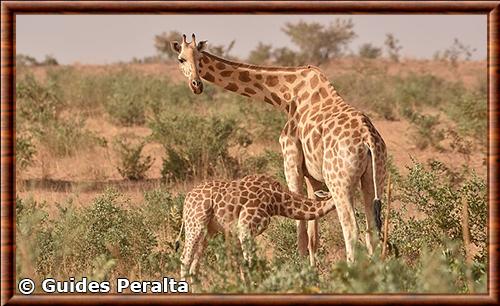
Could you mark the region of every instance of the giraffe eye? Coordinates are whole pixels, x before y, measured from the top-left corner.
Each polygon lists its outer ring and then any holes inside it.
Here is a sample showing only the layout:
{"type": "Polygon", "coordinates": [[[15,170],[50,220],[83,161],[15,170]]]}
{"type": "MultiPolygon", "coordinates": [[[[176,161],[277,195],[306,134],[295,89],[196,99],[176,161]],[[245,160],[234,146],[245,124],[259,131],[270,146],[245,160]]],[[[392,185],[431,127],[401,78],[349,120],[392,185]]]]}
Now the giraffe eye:
{"type": "Polygon", "coordinates": [[[180,63],[184,63],[186,60],[182,58],[180,58],[178,60],[180,63]]]}

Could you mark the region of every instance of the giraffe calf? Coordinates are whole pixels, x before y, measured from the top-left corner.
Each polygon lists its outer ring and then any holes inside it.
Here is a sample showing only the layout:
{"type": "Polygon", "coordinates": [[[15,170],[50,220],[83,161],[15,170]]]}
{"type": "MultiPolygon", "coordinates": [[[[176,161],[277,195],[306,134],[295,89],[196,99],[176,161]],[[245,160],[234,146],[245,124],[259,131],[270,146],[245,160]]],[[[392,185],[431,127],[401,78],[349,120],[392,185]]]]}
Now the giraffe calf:
{"type": "MultiPolygon", "coordinates": [[[[311,220],[319,218],[335,208],[334,201],[327,199],[321,201],[306,198],[290,191],[271,177],[262,175],[250,175],[239,180],[229,181],[214,181],[201,184],[189,192],[186,197],[183,210],[183,221],[176,245],[177,250],[183,226],[185,229],[185,244],[182,256],[181,271],[181,278],[185,278],[188,271],[192,275],[196,273],[198,263],[206,246],[208,237],[218,232],[230,233],[235,226],[245,260],[251,262],[251,256],[247,240],[261,234],[268,226],[272,216],[282,216],[297,220],[311,220]]],[[[327,193],[320,191],[315,194],[324,198],[329,197],[327,193]]]]}

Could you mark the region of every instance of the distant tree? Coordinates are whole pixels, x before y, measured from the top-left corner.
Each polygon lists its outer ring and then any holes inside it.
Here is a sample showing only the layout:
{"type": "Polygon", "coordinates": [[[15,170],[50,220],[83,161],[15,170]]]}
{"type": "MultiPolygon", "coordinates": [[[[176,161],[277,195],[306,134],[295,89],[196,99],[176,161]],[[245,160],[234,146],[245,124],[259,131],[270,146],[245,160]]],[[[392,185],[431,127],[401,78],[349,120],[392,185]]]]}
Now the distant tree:
{"type": "Polygon", "coordinates": [[[154,41],[154,43],[155,47],[159,54],[167,58],[168,59],[172,59],[176,58],[177,55],[172,51],[170,44],[171,41],[182,41],[182,34],[176,31],[170,31],[168,32],[164,32],[160,34],[155,36],[154,41]]]}
{"type": "Polygon", "coordinates": [[[212,53],[218,56],[231,59],[233,59],[236,57],[231,56],[230,53],[234,46],[236,42],[237,41],[233,40],[229,43],[230,44],[226,46],[222,44],[218,45],[210,44],[208,48],[210,51],[212,53]]]}
{"type": "Polygon", "coordinates": [[[388,33],[387,35],[386,33],[386,38],[384,43],[386,47],[388,54],[389,58],[395,62],[399,62],[400,55],[399,53],[402,48],[403,47],[399,44],[399,40],[395,38],[395,37],[392,33],[388,33]]]}
{"type": "MultiPolygon", "coordinates": [[[[453,43],[450,47],[443,51],[441,58],[442,59],[450,62],[453,66],[457,66],[459,60],[462,59],[468,61],[472,58],[472,54],[477,50],[468,45],[466,45],[461,42],[456,38],[455,38],[453,43]]],[[[434,57],[440,57],[438,55],[434,57]]]]}
{"type": "Polygon", "coordinates": [[[275,64],[281,66],[294,66],[303,65],[305,62],[304,58],[298,53],[286,47],[281,47],[283,48],[276,48],[272,53],[274,61],[275,64]]]}
{"type": "Polygon", "coordinates": [[[38,61],[33,57],[25,54],[16,54],[16,65],[23,66],[35,66],[39,65],[38,61]]]}
{"type": "Polygon", "coordinates": [[[16,57],[16,65],[23,66],[52,66],[59,65],[59,64],[55,57],[54,57],[50,55],[46,55],[43,61],[40,62],[33,57],[28,55],[22,54],[17,54],[16,57]]]}
{"type": "Polygon", "coordinates": [[[348,44],[357,36],[353,30],[354,25],[351,19],[345,20],[337,19],[327,27],[317,22],[308,23],[303,21],[293,24],[288,22],[282,30],[290,37],[292,41],[300,50],[300,58],[309,63],[316,64],[321,64],[332,58],[342,56],[347,48],[348,44]]]}
{"type": "Polygon", "coordinates": [[[272,45],[259,42],[259,43],[256,48],[251,51],[248,58],[248,62],[254,64],[265,64],[269,63],[272,59],[273,54],[272,53],[272,45]]]}
{"type": "Polygon", "coordinates": [[[157,63],[161,61],[161,56],[159,55],[154,55],[152,56],[146,56],[142,58],[133,57],[130,63],[135,64],[142,64],[157,63]]]}
{"type": "Polygon", "coordinates": [[[373,45],[369,43],[364,43],[366,44],[361,45],[359,49],[359,53],[358,53],[360,57],[365,58],[374,59],[380,57],[382,53],[382,49],[374,46],[373,45]]]}
{"type": "Polygon", "coordinates": [[[437,61],[442,60],[443,60],[443,59],[442,55],[440,51],[435,51],[433,55],[433,60],[437,61]]]}
{"type": "Polygon", "coordinates": [[[41,65],[50,66],[55,66],[59,65],[58,61],[54,57],[50,55],[46,55],[44,61],[40,63],[41,65]]]}

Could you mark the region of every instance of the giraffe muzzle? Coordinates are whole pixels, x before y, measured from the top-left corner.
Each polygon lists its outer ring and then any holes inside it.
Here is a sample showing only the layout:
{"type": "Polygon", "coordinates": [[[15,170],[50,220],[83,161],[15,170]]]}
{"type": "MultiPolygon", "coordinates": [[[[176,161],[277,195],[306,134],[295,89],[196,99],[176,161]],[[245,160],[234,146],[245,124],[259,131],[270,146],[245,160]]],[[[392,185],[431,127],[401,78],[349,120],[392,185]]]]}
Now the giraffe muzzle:
{"type": "Polygon", "coordinates": [[[191,80],[190,83],[190,87],[193,92],[193,93],[197,94],[201,94],[203,91],[203,83],[199,80],[191,80]]]}

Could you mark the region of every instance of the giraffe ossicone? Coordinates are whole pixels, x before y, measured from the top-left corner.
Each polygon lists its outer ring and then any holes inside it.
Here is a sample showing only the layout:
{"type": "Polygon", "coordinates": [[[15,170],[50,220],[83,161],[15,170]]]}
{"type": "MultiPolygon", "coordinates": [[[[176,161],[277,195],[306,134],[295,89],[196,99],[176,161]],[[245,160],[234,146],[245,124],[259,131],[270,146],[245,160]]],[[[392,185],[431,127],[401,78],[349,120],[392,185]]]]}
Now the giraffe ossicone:
{"type": "Polygon", "coordinates": [[[206,246],[208,238],[218,232],[230,233],[236,228],[239,241],[246,261],[250,264],[252,259],[252,253],[248,241],[265,231],[270,221],[272,216],[282,216],[297,220],[310,220],[320,218],[335,208],[334,202],[325,193],[322,200],[309,199],[290,191],[273,178],[265,175],[249,175],[239,180],[229,181],[214,181],[202,183],[190,191],[187,195],[184,203],[182,225],[176,244],[177,246],[183,229],[185,233],[185,240],[181,263],[181,278],[185,278],[188,273],[192,275],[196,274],[197,266],[206,246]]]}
{"type": "MultiPolygon", "coordinates": [[[[222,88],[250,98],[268,103],[286,113],[288,119],[281,133],[279,141],[282,149],[285,175],[289,189],[296,193],[302,193],[304,181],[306,183],[308,197],[313,198],[315,191],[321,188],[322,182],[326,184],[335,202],[343,233],[346,250],[346,256],[349,261],[354,260],[354,247],[359,235],[354,212],[354,192],[361,182],[367,228],[366,239],[367,250],[372,253],[378,240],[377,231],[380,231],[380,202],[384,189],[387,155],[384,141],[368,117],[344,101],[327,78],[319,68],[312,66],[290,67],[276,67],[260,66],[236,62],[219,57],[205,51],[206,42],[197,43],[193,33],[193,41],[172,42],[172,49],[177,53],[181,71],[187,77],[191,90],[196,94],[202,93],[203,89],[202,79],[222,88]]],[[[319,241],[317,221],[298,221],[298,250],[303,255],[309,254],[310,264],[315,265],[315,254],[319,241]]]]}

